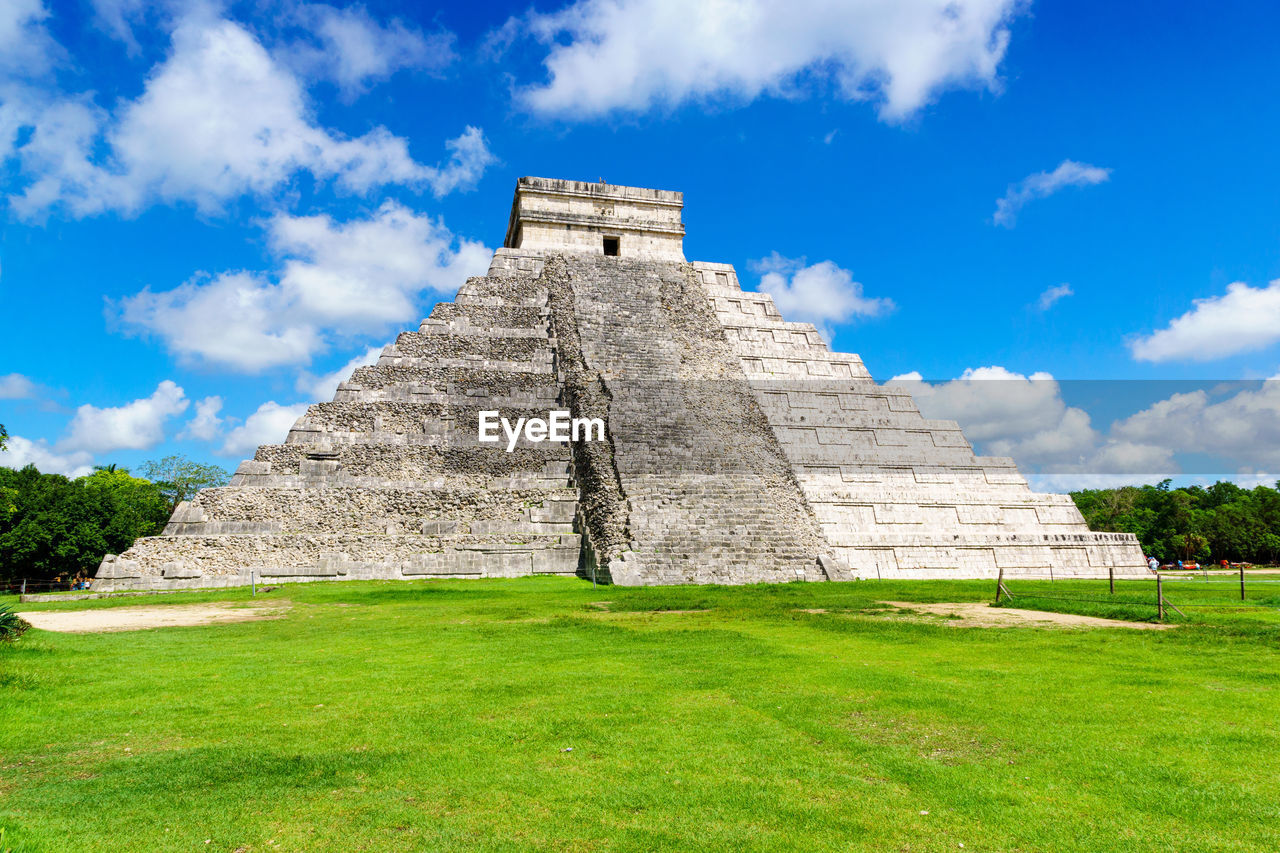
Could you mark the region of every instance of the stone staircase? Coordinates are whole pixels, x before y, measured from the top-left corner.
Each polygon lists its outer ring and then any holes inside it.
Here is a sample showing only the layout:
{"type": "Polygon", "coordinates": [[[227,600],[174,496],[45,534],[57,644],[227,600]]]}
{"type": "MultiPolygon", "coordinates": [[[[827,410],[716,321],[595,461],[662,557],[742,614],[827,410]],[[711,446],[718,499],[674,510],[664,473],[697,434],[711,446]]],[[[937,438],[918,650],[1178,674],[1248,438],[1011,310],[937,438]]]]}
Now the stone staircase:
{"type": "Polygon", "coordinates": [[[626,500],[628,541],[621,553],[600,555],[617,583],[735,583],[825,578],[817,559],[825,548],[817,522],[802,494],[704,294],[687,264],[573,256],[556,261],[552,287],[561,287],[571,296],[580,352],[573,356],[562,348],[562,358],[580,358],[580,367],[598,376],[608,394],[608,425],[613,447],[612,466],[626,500]]]}

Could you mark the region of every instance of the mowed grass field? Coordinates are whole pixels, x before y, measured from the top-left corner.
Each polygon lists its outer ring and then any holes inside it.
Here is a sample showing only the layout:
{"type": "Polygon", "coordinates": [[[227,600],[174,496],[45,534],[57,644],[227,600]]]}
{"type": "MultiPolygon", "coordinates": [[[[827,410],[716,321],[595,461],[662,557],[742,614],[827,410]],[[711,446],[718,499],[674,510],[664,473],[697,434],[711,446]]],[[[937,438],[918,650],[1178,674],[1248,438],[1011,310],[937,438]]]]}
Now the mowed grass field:
{"type": "MultiPolygon", "coordinates": [[[[1280,850],[1280,623],[1274,609],[1191,608],[1175,630],[951,627],[946,619],[889,612],[881,601],[977,601],[991,598],[992,582],[871,582],[730,588],[599,589],[574,579],[528,578],[514,580],[303,584],[276,588],[256,601],[290,606],[281,620],[79,635],[33,631],[0,651],[0,851],[609,850],[1280,850]]],[[[248,589],[21,607],[28,610],[250,601],[248,589]]],[[[1106,581],[1013,584],[1015,591],[1104,596],[1106,581]]],[[[1144,588],[1129,585],[1135,603],[1071,605],[1077,612],[1153,615],[1144,588]]],[[[1167,593],[1173,601],[1231,601],[1228,587],[1196,593],[1187,581],[1167,593]]]]}

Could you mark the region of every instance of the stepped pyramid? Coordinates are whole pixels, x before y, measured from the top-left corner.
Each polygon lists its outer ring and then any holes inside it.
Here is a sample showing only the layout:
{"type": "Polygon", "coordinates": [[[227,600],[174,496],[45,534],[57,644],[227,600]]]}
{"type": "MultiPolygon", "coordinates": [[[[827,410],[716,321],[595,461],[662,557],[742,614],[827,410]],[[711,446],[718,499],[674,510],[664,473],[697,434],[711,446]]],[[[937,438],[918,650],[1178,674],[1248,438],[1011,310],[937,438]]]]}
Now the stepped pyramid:
{"type": "Polygon", "coordinates": [[[574,574],[620,584],[719,583],[870,578],[957,578],[1142,574],[1145,564],[1134,536],[1091,532],[1067,496],[1033,493],[1010,459],[976,456],[955,422],[924,419],[906,389],[876,384],[857,355],[831,352],[812,325],[784,321],[768,295],[742,290],[733,266],[683,259],[682,193],[539,178],[519,180],[504,247],[496,251],[487,275],[467,280],[453,302],[438,304],[416,331],[402,333],[373,366],[358,368],[329,401],[312,405],[280,445],[263,445],[225,487],[208,489],[178,507],[162,535],[141,539],[122,555],[105,557],[92,586],[97,590],[228,586],[258,581],[574,574]],[[605,436],[571,441],[480,442],[480,412],[496,412],[509,420],[547,416],[552,409],[603,421],[605,436]]]}

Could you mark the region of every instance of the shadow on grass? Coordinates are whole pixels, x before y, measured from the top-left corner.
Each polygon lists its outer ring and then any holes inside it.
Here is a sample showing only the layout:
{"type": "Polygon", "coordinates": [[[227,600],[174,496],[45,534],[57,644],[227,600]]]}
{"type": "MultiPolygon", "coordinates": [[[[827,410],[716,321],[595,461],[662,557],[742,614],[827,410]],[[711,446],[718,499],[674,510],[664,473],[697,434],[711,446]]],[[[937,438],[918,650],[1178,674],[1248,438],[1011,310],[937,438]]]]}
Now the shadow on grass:
{"type": "Polygon", "coordinates": [[[163,838],[164,828],[156,825],[155,814],[178,807],[184,829],[225,836],[230,829],[249,837],[262,827],[261,816],[275,807],[302,799],[313,799],[364,784],[368,779],[412,759],[408,752],[384,751],[331,750],[306,753],[244,748],[240,746],[211,746],[173,751],[141,752],[104,760],[63,762],[27,784],[22,798],[10,800],[0,812],[0,820],[10,831],[7,840],[17,850],[53,850],[65,837],[65,822],[71,814],[95,813],[94,826],[108,837],[100,839],[105,845],[128,838],[136,845],[145,838],[163,838]],[[128,791],[128,797],[113,797],[114,791],[128,791]],[[240,817],[248,811],[255,815],[247,822],[240,817]]]}

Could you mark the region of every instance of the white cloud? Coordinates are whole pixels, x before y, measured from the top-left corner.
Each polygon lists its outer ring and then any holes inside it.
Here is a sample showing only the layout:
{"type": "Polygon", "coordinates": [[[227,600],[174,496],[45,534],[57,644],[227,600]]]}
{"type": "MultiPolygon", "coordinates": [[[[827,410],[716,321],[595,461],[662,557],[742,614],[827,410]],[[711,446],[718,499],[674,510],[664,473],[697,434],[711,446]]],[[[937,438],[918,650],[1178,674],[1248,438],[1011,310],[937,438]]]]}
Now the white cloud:
{"type": "Polygon", "coordinates": [[[0,399],[31,399],[39,395],[39,386],[27,377],[17,373],[12,373],[5,375],[0,375],[0,399]]]}
{"type": "Polygon", "coordinates": [[[23,437],[14,435],[9,437],[6,450],[0,450],[0,466],[20,469],[28,465],[34,465],[43,473],[62,474],[73,478],[86,475],[92,472],[93,455],[85,451],[74,451],[63,453],[54,450],[43,440],[32,441],[23,437]]]}
{"type": "Polygon", "coordinates": [[[58,444],[58,450],[84,451],[98,453],[122,449],[147,449],[161,443],[165,438],[164,427],[167,420],[184,412],[190,406],[182,388],[170,380],[163,380],[151,396],[133,401],[120,407],[100,408],[87,404],[80,406],[68,427],[67,434],[58,444]]]}
{"type": "Polygon", "coordinates": [[[137,188],[91,161],[92,153],[107,114],[87,97],[52,96],[46,101],[38,91],[20,91],[5,107],[14,110],[16,124],[32,128],[26,144],[11,151],[21,165],[21,170],[30,180],[22,191],[9,197],[10,205],[21,218],[36,219],[55,204],[63,203],[76,215],[96,214],[111,206],[128,208],[136,205],[139,197],[137,188]]]}
{"type": "Polygon", "coordinates": [[[1135,360],[1157,362],[1180,360],[1205,361],[1267,347],[1280,340],[1280,278],[1263,288],[1253,288],[1242,282],[1231,283],[1223,296],[1194,300],[1192,309],[1174,320],[1166,328],[1131,341],[1129,345],[1135,360]]]}
{"type": "Polygon", "coordinates": [[[90,0],[99,26],[110,35],[124,43],[132,55],[138,52],[138,44],[133,33],[132,22],[141,17],[147,10],[148,0],[90,0]]]}
{"type": "MultiPolygon", "coordinates": [[[[746,101],[764,94],[794,95],[805,81],[830,80],[845,99],[876,101],[883,120],[903,120],[948,88],[998,88],[997,69],[1009,42],[1008,21],[1023,8],[1019,0],[847,0],[837,4],[822,0],[748,0],[732,3],[703,0],[582,0],[554,14],[530,13],[519,26],[550,47],[545,62],[549,81],[519,90],[521,101],[537,113],[574,118],[596,117],[615,111],[637,112],[718,98],[746,101]]],[[[509,23],[498,42],[514,29],[509,23]]]]}
{"type": "MultiPolygon", "coordinates": [[[[923,383],[918,372],[893,377],[889,383],[907,385],[925,417],[951,419],[960,422],[969,440],[980,442],[999,442],[1003,447],[1014,441],[1051,433],[1068,420],[1067,432],[1081,433],[1088,420],[1087,414],[1077,409],[1068,418],[1068,408],[1062,400],[1058,382],[1048,372],[1037,372],[1027,376],[1010,371],[1000,366],[967,368],[958,379],[936,384],[923,383]],[[1084,415],[1083,425],[1078,415],[1084,415]]],[[[1062,442],[1045,437],[1040,443],[1046,445],[1062,442]]]]}
{"type": "Polygon", "coordinates": [[[490,151],[482,131],[474,126],[467,126],[459,136],[446,142],[446,147],[450,154],[450,160],[443,167],[426,169],[423,174],[437,197],[443,196],[457,189],[466,189],[475,185],[487,167],[496,162],[497,158],[490,151]]]}
{"type": "Polygon", "coordinates": [[[371,83],[387,79],[396,71],[403,68],[438,70],[448,65],[455,59],[453,34],[444,31],[426,35],[396,19],[383,26],[374,20],[363,6],[341,8],[320,4],[301,4],[295,13],[319,43],[318,47],[299,45],[288,52],[289,61],[305,75],[334,81],[348,100],[365,91],[371,83]]]}
{"type": "Polygon", "coordinates": [[[212,440],[219,434],[223,421],[218,415],[224,402],[220,396],[209,396],[197,402],[195,408],[195,415],[178,435],[177,439],[192,439],[206,441],[212,440]]]}
{"type": "Polygon", "coordinates": [[[306,393],[311,401],[328,401],[333,398],[339,385],[348,380],[353,372],[360,367],[377,363],[385,347],[378,346],[371,348],[353,358],[343,366],[330,373],[318,376],[304,371],[297,379],[296,386],[299,391],[306,393]]]}
{"type": "Polygon", "coordinates": [[[262,275],[246,272],[230,272],[211,277],[199,275],[170,291],[154,293],[148,289],[121,301],[119,317],[127,326],[159,336],[184,363],[204,362],[250,372],[282,364],[303,363],[324,346],[319,329],[308,320],[291,317],[287,293],[262,275]]]}
{"type": "Polygon", "coordinates": [[[175,25],[170,55],[150,72],[142,95],[119,106],[113,115],[95,105],[88,96],[70,96],[31,87],[13,89],[6,97],[0,116],[0,156],[17,156],[27,186],[9,198],[18,215],[35,219],[58,203],[78,217],[114,210],[135,213],[151,200],[191,202],[204,212],[218,212],[227,200],[245,194],[267,195],[282,189],[297,173],[306,172],[354,193],[389,184],[430,187],[437,196],[473,184],[494,159],[479,129],[470,127],[447,145],[452,159],[440,168],[421,165],[411,157],[406,140],[380,126],[357,138],[346,138],[315,123],[302,85],[292,72],[276,61],[247,29],[229,20],[210,19],[197,10],[175,25]],[[30,142],[14,147],[18,127],[34,127],[30,142]]]}
{"type": "Polygon", "coordinates": [[[1131,441],[1159,444],[1178,452],[1204,454],[1233,460],[1232,465],[1238,471],[1262,469],[1280,472],[1280,376],[1258,383],[1247,383],[1246,387],[1230,386],[1225,391],[1235,391],[1224,397],[1222,390],[1214,389],[1177,393],[1115,423],[1111,431],[1117,437],[1131,441]]]}
{"type": "Polygon", "coordinates": [[[48,72],[59,59],[62,51],[49,35],[44,25],[50,14],[42,0],[5,0],[0,5],[0,72],[21,77],[36,77],[48,72]]]}
{"type": "Polygon", "coordinates": [[[1051,172],[1037,172],[1010,186],[1003,198],[997,200],[992,222],[1010,229],[1015,223],[1018,212],[1030,201],[1050,196],[1064,188],[1094,185],[1108,181],[1111,169],[1065,159],[1051,172]]]}
{"type": "Polygon", "coordinates": [[[357,192],[382,183],[411,182],[421,178],[421,169],[409,156],[405,142],[381,128],[355,140],[342,140],[311,123],[301,86],[244,28],[228,20],[208,24],[192,20],[174,30],[172,55],[152,73],[142,96],[126,108],[112,137],[112,146],[133,182],[151,188],[163,199],[193,199],[202,209],[216,209],[222,200],[244,192],[265,193],[283,184],[296,170],[307,169],[322,177],[333,177],[357,192]]]}
{"type": "Polygon", "coordinates": [[[372,217],[339,224],[327,216],[299,217],[279,215],[268,224],[269,243],[283,262],[274,279],[254,272],[227,272],[211,278],[197,277],[168,292],[144,291],[119,303],[120,318],[126,325],[157,335],[185,361],[209,362],[246,372],[286,364],[303,364],[337,337],[383,333],[418,316],[418,301],[425,292],[452,292],[465,277],[485,272],[491,253],[478,243],[458,239],[441,223],[388,200],[372,217]]]}
{"type": "Polygon", "coordinates": [[[1063,298],[1074,295],[1074,292],[1069,284],[1064,283],[1059,285],[1049,287],[1041,294],[1038,300],[1038,308],[1042,311],[1046,311],[1063,298]]]}
{"type": "Polygon", "coordinates": [[[852,273],[829,260],[810,265],[805,265],[805,259],[787,259],[774,251],[770,256],[749,264],[751,269],[762,274],[759,291],[770,295],[782,314],[792,320],[811,322],[823,330],[830,341],[832,324],[844,323],[856,318],[881,316],[896,308],[891,299],[865,297],[862,283],[853,280],[852,273]]]}
{"type": "MultiPolygon", "coordinates": [[[[1036,487],[1063,490],[1155,482],[1187,471],[1213,478],[1228,477],[1242,483],[1273,483],[1280,473],[1280,376],[1268,380],[1221,384],[1214,387],[1174,393],[1112,423],[1104,432],[1094,427],[1087,411],[1064,403],[1060,384],[1045,372],[1024,376],[997,366],[966,370],[958,380],[924,384],[918,373],[903,374],[889,381],[909,389],[925,417],[955,420],[983,453],[1013,457],[1036,487]]],[[[1092,382],[1086,394],[1095,399],[1143,397],[1150,389],[1136,382],[1092,382]]]]}
{"type": "Polygon", "coordinates": [[[218,449],[217,454],[225,456],[242,457],[250,455],[262,444],[282,444],[293,425],[307,410],[308,404],[304,403],[286,406],[270,401],[263,404],[247,418],[244,424],[230,431],[223,445],[218,449]]]}
{"type": "MultiPolygon", "coordinates": [[[[895,377],[889,381],[909,389],[925,417],[958,421],[967,438],[980,446],[981,453],[1013,457],[1026,474],[1069,474],[1087,477],[1123,475],[1125,483],[1178,472],[1172,449],[1158,442],[1141,441],[1132,436],[1104,435],[1092,426],[1090,415],[1083,409],[1065,404],[1060,386],[1050,373],[1039,372],[1026,376],[998,366],[966,369],[957,380],[935,384],[923,383],[918,372],[895,377]]],[[[1087,480],[1077,480],[1075,487],[1086,487],[1087,480]]]]}

